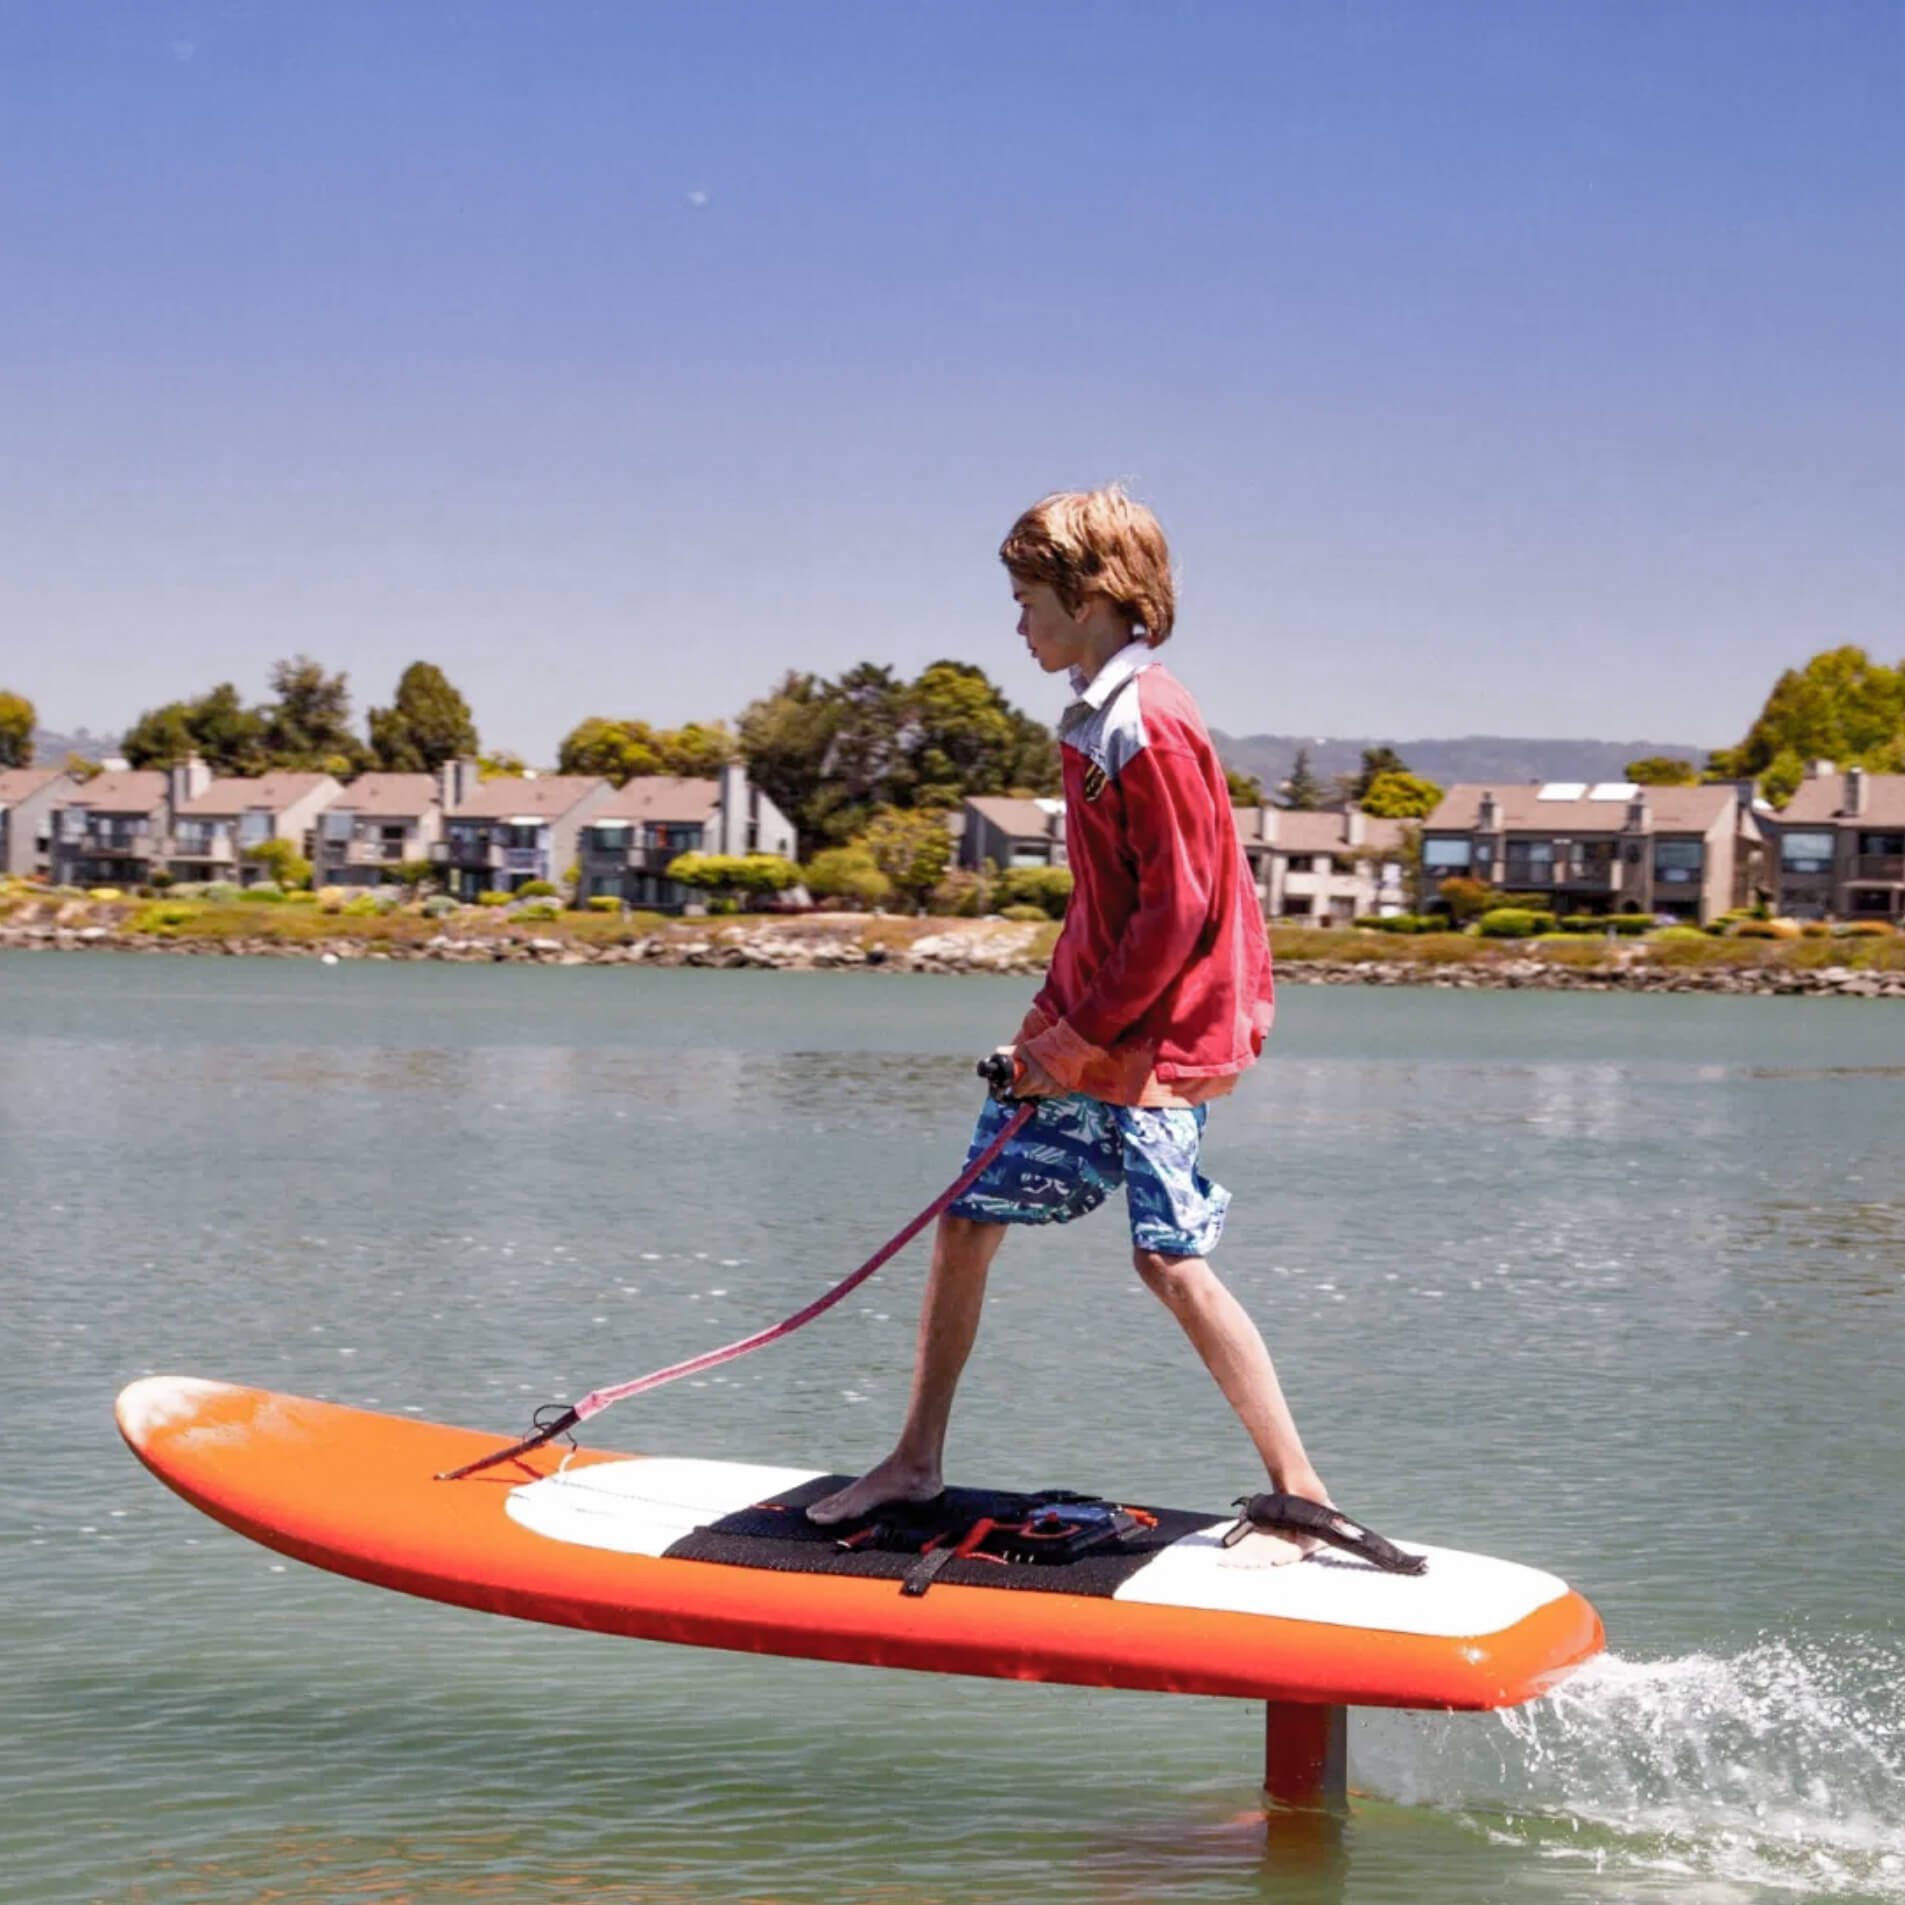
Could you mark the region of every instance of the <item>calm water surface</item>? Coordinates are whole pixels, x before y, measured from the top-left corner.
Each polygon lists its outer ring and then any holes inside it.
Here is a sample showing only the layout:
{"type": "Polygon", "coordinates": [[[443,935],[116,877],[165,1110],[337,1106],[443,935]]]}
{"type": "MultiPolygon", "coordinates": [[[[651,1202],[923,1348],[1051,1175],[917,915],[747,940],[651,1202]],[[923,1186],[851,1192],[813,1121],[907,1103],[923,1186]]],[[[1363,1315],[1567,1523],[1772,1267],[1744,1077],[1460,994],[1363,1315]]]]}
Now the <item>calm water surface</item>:
{"type": "MultiPolygon", "coordinates": [[[[1248,1704],[959,1681],[602,1640],[408,1601],[287,1564],[201,1519],[144,1475],[111,1428],[115,1389],[147,1371],[207,1374],[516,1432],[530,1408],[728,1339],[794,1308],[853,1264],[952,1176],[977,1102],[970,1061],[1011,1030],[1026,988],[1012,981],[364,965],[0,954],[0,1178],[9,1468],[0,1488],[6,1717],[0,1750],[0,1899],[28,1901],[618,1901],[1667,1900],[1905,1899],[1905,1409],[1905,1009],[1881,1003],[1286,990],[1270,1063],[1213,1116],[1206,1158],[1237,1204],[1218,1265],[1265,1326],[1319,1463],[1339,1499],[1387,1530],[1549,1565],[1598,1603],[1613,1653],[1553,1699],[1509,1716],[1360,1715],[1351,1731],[1355,1812],[1341,1829],[1257,1815],[1260,1712],[1248,1704]]],[[[1254,1482],[1248,1448],[1161,1309],[1134,1283],[1114,1216],[1010,1244],[953,1433],[960,1479],[1071,1486],[1216,1509],[1254,1482]]],[[[853,1468],[883,1451],[903,1402],[922,1261],[917,1249],[793,1343],[627,1406],[595,1433],[607,1446],[853,1468]]]]}

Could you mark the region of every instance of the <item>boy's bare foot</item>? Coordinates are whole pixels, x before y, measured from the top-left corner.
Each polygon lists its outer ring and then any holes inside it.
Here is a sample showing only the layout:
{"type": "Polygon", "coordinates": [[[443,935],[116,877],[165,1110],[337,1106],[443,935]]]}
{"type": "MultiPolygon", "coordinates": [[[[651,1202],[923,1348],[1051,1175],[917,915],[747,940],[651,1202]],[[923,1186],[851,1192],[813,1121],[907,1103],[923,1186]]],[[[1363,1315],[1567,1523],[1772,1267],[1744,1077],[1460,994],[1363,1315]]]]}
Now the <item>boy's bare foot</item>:
{"type": "MultiPolygon", "coordinates": [[[[1296,1563],[1326,1544],[1309,1534],[1252,1528],[1220,1557],[1219,1566],[1244,1569],[1276,1568],[1296,1563]]],[[[1335,1507],[1319,1477],[1312,1468],[1283,1480],[1278,1491],[1335,1507]]]]}
{"type": "Polygon", "coordinates": [[[816,1525],[829,1526],[861,1519],[879,1508],[896,1503],[917,1503],[931,1500],[944,1491],[938,1472],[891,1456],[848,1486],[810,1505],[805,1512],[808,1520],[816,1525]]]}

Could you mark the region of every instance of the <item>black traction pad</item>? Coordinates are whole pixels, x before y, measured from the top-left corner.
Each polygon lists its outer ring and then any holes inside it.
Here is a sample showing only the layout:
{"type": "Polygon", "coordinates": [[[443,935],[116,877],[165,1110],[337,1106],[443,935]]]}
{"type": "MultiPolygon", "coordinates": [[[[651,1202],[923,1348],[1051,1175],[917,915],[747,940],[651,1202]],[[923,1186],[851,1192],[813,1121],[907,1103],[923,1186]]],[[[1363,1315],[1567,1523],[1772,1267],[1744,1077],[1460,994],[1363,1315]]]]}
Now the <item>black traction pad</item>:
{"type": "MultiPolygon", "coordinates": [[[[737,1512],[683,1538],[666,1549],[666,1558],[704,1561],[787,1572],[820,1573],[905,1582],[937,1535],[939,1548],[955,1545],[982,1517],[1006,1524],[1023,1519],[1036,1505],[1058,1494],[951,1488],[929,1503],[888,1506],[863,1522],[821,1527],[806,1520],[805,1507],[847,1485],[854,1477],[837,1475],[817,1478],[770,1501],[737,1512]],[[876,1524],[882,1545],[842,1546],[842,1540],[876,1524]]],[[[1139,1528],[1068,1560],[1025,1563],[983,1556],[947,1559],[930,1577],[937,1584],[1012,1589],[1107,1598],[1161,1550],[1187,1535],[1225,1525],[1227,1518],[1166,1509],[1146,1509],[1157,1525],[1139,1528]]]]}

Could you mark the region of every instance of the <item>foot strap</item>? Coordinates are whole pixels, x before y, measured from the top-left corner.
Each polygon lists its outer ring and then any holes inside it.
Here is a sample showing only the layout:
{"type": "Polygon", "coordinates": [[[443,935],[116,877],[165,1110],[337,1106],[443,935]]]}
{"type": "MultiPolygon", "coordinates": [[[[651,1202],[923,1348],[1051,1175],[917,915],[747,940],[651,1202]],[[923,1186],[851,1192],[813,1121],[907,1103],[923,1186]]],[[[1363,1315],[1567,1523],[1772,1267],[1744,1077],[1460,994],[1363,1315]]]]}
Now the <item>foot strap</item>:
{"type": "Polygon", "coordinates": [[[1285,1493],[1264,1493],[1236,1500],[1244,1514],[1222,1538],[1222,1546],[1233,1546],[1252,1530],[1308,1535],[1366,1561],[1383,1572],[1417,1575],[1427,1572],[1427,1557],[1405,1552],[1384,1537],[1325,1504],[1285,1493]]]}

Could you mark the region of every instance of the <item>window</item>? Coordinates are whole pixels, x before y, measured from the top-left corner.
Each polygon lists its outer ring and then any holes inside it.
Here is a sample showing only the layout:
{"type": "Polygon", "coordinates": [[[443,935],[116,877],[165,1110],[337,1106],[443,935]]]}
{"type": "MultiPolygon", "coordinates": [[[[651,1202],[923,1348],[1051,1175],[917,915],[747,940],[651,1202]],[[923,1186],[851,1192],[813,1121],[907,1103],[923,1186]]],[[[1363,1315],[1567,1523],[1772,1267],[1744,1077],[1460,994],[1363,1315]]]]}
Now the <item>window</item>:
{"type": "Polygon", "coordinates": [[[327,842],[347,842],[352,838],[356,815],[349,810],[327,812],[320,816],[320,833],[327,842]]]}
{"type": "Polygon", "coordinates": [[[1509,884],[1545,884],[1551,880],[1554,854],[1554,842],[1547,840],[1511,841],[1506,846],[1506,879],[1509,884]]]}
{"type": "Polygon", "coordinates": [[[1468,839],[1428,838],[1422,844],[1422,862],[1425,868],[1437,870],[1445,874],[1468,871],[1472,863],[1472,842],[1468,839]]]}
{"type": "Polygon", "coordinates": [[[1780,843],[1780,858],[1783,871],[1796,874],[1822,874],[1831,872],[1834,858],[1834,835],[1829,832],[1789,832],[1782,832],[1780,843]]]}
{"type": "Polygon", "coordinates": [[[267,812],[253,811],[244,814],[239,821],[238,838],[241,848],[261,844],[272,837],[272,818],[267,812]]]}
{"type": "Polygon", "coordinates": [[[1850,895],[1851,909],[1855,915],[1890,917],[1891,894],[1885,888],[1862,888],[1853,890],[1850,895]]]}
{"type": "MultiPolygon", "coordinates": [[[[599,823],[591,831],[591,845],[595,850],[612,853],[621,853],[629,847],[633,830],[632,823],[599,823]]],[[[619,882],[614,891],[619,896],[619,882]]]]}
{"type": "Polygon", "coordinates": [[[1863,856],[1896,856],[1905,855],[1905,833],[1885,832],[1862,832],[1858,838],[1858,853],[1863,856]]]}
{"type": "Polygon", "coordinates": [[[1654,851],[1654,869],[1656,882],[1663,885],[1698,884],[1702,875],[1704,860],[1704,843],[1699,841],[1656,840],[1654,851]]]}
{"type": "Polygon", "coordinates": [[[1310,854],[1295,854],[1288,857],[1286,864],[1286,871],[1292,873],[1310,873],[1315,871],[1315,856],[1310,854]]]}

